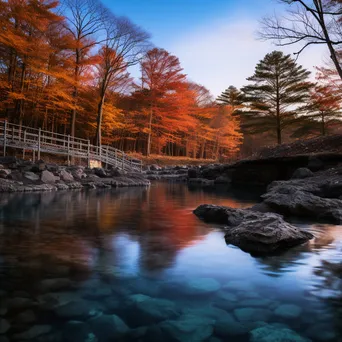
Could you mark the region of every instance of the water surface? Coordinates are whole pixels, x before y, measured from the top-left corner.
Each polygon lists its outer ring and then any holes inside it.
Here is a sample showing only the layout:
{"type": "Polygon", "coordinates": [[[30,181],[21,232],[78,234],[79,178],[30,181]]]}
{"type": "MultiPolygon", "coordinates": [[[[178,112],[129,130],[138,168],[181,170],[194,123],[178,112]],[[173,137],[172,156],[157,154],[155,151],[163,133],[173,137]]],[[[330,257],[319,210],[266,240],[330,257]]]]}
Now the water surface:
{"type": "Polygon", "coordinates": [[[4,194],[0,196],[0,339],[42,341],[203,341],[266,341],[265,337],[249,333],[263,327],[273,334],[278,330],[284,341],[342,341],[342,287],[341,282],[342,226],[297,223],[314,233],[316,238],[309,243],[295,248],[280,256],[255,258],[233,246],[226,246],[223,232],[217,227],[203,223],[191,212],[198,204],[211,203],[236,207],[248,207],[258,201],[258,195],[252,192],[231,192],[223,187],[215,189],[189,189],[183,184],[155,183],[149,188],[136,188],[80,192],[65,192],[34,194],[4,194]],[[107,317],[120,317],[120,321],[108,323],[107,317]]]}

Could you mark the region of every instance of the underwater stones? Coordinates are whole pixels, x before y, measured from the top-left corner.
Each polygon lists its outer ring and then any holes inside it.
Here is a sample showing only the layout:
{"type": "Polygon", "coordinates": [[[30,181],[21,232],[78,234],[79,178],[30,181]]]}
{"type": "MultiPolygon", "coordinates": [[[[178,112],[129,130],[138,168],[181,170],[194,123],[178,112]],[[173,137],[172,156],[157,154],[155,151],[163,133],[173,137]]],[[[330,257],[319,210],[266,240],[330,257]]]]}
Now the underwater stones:
{"type": "Polygon", "coordinates": [[[49,334],[47,333],[51,332],[52,328],[50,325],[37,325],[33,326],[29,329],[21,333],[17,334],[16,334],[12,337],[17,340],[29,340],[37,338],[42,335],[49,334]]]}
{"type": "Polygon", "coordinates": [[[190,315],[208,318],[217,320],[220,319],[226,319],[228,320],[233,319],[233,316],[229,313],[222,309],[216,307],[210,306],[200,306],[202,307],[194,308],[186,308],[182,310],[182,314],[185,315],[190,315]]]}
{"type": "Polygon", "coordinates": [[[267,309],[255,308],[249,307],[245,307],[247,308],[239,308],[234,310],[234,314],[237,319],[241,322],[256,321],[263,321],[267,322],[272,315],[271,311],[267,309]]]}
{"type": "Polygon", "coordinates": [[[191,315],[183,315],[176,320],[168,320],[163,322],[159,325],[162,331],[166,338],[165,339],[166,341],[175,342],[196,342],[203,341],[209,338],[213,333],[213,328],[214,320],[202,317],[195,316],[191,315]]]}
{"type": "Polygon", "coordinates": [[[99,342],[107,342],[114,341],[121,338],[129,331],[129,329],[125,322],[118,316],[114,314],[112,315],[104,315],[102,314],[88,320],[86,324],[90,326],[92,332],[94,333],[97,338],[99,342]]]}
{"type": "Polygon", "coordinates": [[[30,308],[34,306],[35,304],[31,299],[19,297],[14,297],[16,298],[11,298],[6,300],[6,304],[8,311],[17,310],[22,310],[30,308]]]}
{"type": "Polygon", "coordinates": [[[220,285],[217,281],[211,278],[197,278],[199,279],[194,279],[187,282],[186,286],[181,290],[188,295],[205,295],[213,293],[219,290],[221,286],[220,285]]]}
{"type": "Polygon", "coordinates": [[[16,322],[23,323],[31,323],[35,321],[36,321],[36,317],[35,313],[31,310],[27,310],[23,312],[22,312],[16,316],[16,322]]]}
{"type": "Polygon", "coordinates": [[[276,327],[272,325],[265,325],[267,326],[260,327],[251,331],[250,334],[250,342],[308,342],[311,341],[299,335],[291,329],[283,328],[276,327]]]}
{"type": "Polygon", "coordinates": [[[64,325],[63,332],[63,341],[68,342],[84,342],[88,340],[91,336],[92,333],[91,333],[90,329],[86,323],[78,321],[69,321],[64,325]]]}
{"type": "Polygon", "coordinates": [[[37,299],[39,303],[39,307],[44,310],[51,310],[58,306],[64,305],[68,303],[77,299],[75,293],[71,292],[50,292],[52,293],[47,293],[43,295],[38,296],[37,299]]]}
{"type": "Polygon", "coordinates": [[[66,278],[55,278],[51,279],[45,279],[41,281],[39,287],[42,292],[60,291],[63,290],[70,288],[73,284],[73,283],[70,279],[66,278]]]}
{"type": "Polygon", "coordinates": [[[227,319],[226,317],[218,320],[215,324],[214,329],[215,334],[221,337],[228,338],[233,336],[246,335],[249,331],[245,324],[241,324],[243,323],[236,321],[231,315],[231,318],[227,319]]]}
{"type": "Polygon", "coordinates": [[[55,308],[55,312],[57,316],[68,319],[79,318],[93,316],[99,313],[99,309],[97,307],[93,307],[89,302],[82,300],[76,300],[78,301],[73,301],[66,303],[68,304],[61,305],[55,308]]]}
{"type": "Polygon", "coordinates": [[[315,340],[320,341],[337,341],[337,336],[335,331],[333,330],[331,325],[327,324],[322,324],[318,323],[313,325],[306,331],[306,335],[315,340]]]}
{"type": "Polygon", "coordinates": [[[254,291],[254,287],[251,283],[246,280],[232,280],[234,281],[230,281],[223,286],[223,290],[227,290],[231,291],[232,290],[237,291],[241,291],[251,293],[254,291]]]}
{"type": "Polygon", "coordinates": [[[0,319],[0,334],[4,334],[5,333],[9,330],[11,326],[9,322],[5,319],[0,319]]]}
{"type": "Polygon", "coordinates": [[[175,303],[169,300],[156,298],[152,298],[148,296],[140,295],[129,296],[131,303],[129,317],[129,323],[133,326],[149,325],[155,323],[168,319],[176,317],[178,314],[175,303]]]}
{"type": "Polygon", "coordinates": [[[283,304],[279,306],[278,306],[274,312],[275,314],[276,315],[286,319],[297,318],[298,318],[302,312],[302,310],[299,306],[292,304],[283,304]]]}
{"type": "Polygon", "coordinates": [[[84,292],[83,297],[88,298],[98,299],[111,296],[112,292],[111,288],[108,286],[98,286],[100,287],[90,288],[88,289],[84,292]]]}
{"type": "Polygon", "coordinates": [[[237,303],[237,306],[242,307],[268,307],[274,302],[270,300],[265,298],[254,298],[252,299],[248,299],[242,300],[237,303]]]}

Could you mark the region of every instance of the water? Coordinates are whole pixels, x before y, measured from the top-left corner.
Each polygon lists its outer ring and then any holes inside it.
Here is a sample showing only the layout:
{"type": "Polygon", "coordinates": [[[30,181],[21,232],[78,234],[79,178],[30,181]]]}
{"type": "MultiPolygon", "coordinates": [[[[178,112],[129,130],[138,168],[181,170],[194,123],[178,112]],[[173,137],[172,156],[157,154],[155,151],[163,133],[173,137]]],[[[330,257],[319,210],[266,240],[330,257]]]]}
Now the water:
{"type": "Polygon", "coordinates": [[[338,226],[296,223],[316,234],[316,239],[305,245],[295,248],[280,256],[260,258],[254,258],[235,247],[226,245],[223,232],[217,227],[203,223],[191,213],[198,204],[211,203],[236,207],[248,207],[258,200],[257,194],[227,191],[224,187],[215,190],[189,189],[183,184],[154,183],[151,188],[137,188],[101,191],[30,194],[3,194],[0,199],[0,341],[125,341],[261,341],[342,341],[342,287],[341,283],[342,227],[338,226]]]}

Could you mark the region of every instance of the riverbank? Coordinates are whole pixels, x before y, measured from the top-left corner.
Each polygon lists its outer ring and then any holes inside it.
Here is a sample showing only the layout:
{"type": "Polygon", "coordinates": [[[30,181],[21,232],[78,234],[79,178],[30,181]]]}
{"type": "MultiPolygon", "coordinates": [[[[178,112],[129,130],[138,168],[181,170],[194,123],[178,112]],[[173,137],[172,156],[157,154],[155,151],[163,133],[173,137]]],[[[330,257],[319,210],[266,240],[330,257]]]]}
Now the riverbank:
{"type": "Polygon", "coordinates": [[[102,168],[86,168],[82,166],[62,166],[55,164],[47,164],[41,160],[35,163],[18,159],[14,157],[2,157],[0,160],[0,192],[25,192],[48,191],[86,189],[127,187],[136,186],[149,186],[150,182],[144,175],[137,173],[124,173],[115,168],[106,170],[102,168]]]}

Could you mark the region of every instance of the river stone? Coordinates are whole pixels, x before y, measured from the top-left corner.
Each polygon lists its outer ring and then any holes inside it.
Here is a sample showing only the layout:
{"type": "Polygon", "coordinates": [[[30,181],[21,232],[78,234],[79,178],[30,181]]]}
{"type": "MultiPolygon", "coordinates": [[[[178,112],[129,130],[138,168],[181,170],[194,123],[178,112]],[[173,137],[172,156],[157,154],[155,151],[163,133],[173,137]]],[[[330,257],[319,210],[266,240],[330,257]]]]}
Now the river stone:
{"type": "Polygon", "coordinates": [[[118,316],[113,314],[114,315],[100,315],[91,319],[87,321],[87,325],[89,325],[92,331],[98,339],[98,342],[108,342],[115,341],[123,337],[129,330],[129,329],[125,322],[118,316]]]}
{"type": "Polygon", "coordinates": [[[335,331],[334,330],[331,325],[327,324],[321,324],[317,323],[311,326],[310,326],[306,332],[306,335],[316,341],[331,341],[331,342],[335,341],[339,341],[335,331]]]}
{"type": "Polygon", "coordinates": [[[310,170],[307,168],[298,168],[294,173],[292,177],[292,179],[301,179],[311,177],[315,176],[314,175],[314,173],[310,170]]]}
{"type": "Polygon", "coordinates": [[[248,328],[243,324],[239,322],[237,322],[231,315],[231,318],[227,319],[226,317],[218,320],[215,324],[214,330],[215,334],[221,337],[226,338],[233,337],[231,336],[245,335],[249,332],[248,328]]]}
{"type": "Polygon", "coordinates": [[[27,310],[23,312],[22,312],[16,316],[16,322],[25,323],[31,323],[35,321],[36,321],[36,317],[35,313],[31,310],[27,310]]]}
{"type": "Polygon", "coordinates": [[[36,174],[33,172],[29,171],[24,173],[24,178],[25,178],[31,181],[38,181],[40,177],[38,177],[40,176],[36,174]]]}
{"type": "Polygon", "coordinates": [[[242,307],[264,307],[266,308],[270,306],[273,302],[272,300],[265,298],[257,298],[253,299],[246,299],[238,302],[237,305],[237,306],[242,307]]]}
{"type": "Polygon", "coordinates": [[[67,172],[66,170],[62,170],[60,173],[60,177],[62,181],[69,182],[75,181],[74,180],[74,178],[71,173],[67,172]]]}
{"type": "Polygon", "coordinates": [[[213,333],[213,325],[215,321],[207,318],[190,315],[183,315],[176,320],[168,320],[163,322],[159,325],[162,331],[165,335],[167,341],[174,342],[195,342],[204,341],[210,337],[213,333]]]}
{"type": "Polygon", "coordinates": [[[251,335],[250,342],[309,342],[309,340],[299,335],[292,330],[285,328],[278,328],[274,326],[270,325],[265,325],[267,326],[260,327],[251,331],[250,334],[251,335]]]}
{"type": "Polygon", "coordinates": [[[246,308],[239,308],[234,310],[234,314],[236,317],[240,322],[257,321],[263,321],[267,322],[272,315],[272,313],[270,310],[266,309],[248,307],[246,308]]]}
{"type": "Polygon", "coordinates": [[[7,169],[0,169],[0,178],[6,178],[11,174],[11,170],[7,169]]]}
{"type": "Polygon", "coordinates": [[[63,341],[68,342],[84,342],[88,340],[90,340],[92,332],[91,331],[89,327],[86,323],[79,321],[69,321],[64,325],[63,332],[63,341]]]}
{"type": "Polygon", "coordinates": [[[54,174],[49,171],[45,170],[43,172],[42,170],[41,177],[41,181],[44,183],[51,184],[55,184],[56,179],[55,178],[54,174]]]}
{"type": "Polygon", "coordinates": [[[42,292],[58,291],[63,290],[70,288],[73,284],[73,283],[70,279],[66,278],[55,278],[51,279],[45,279],[41,281],[39,287],[42,292]]]}
{"type": "MultiPolygon", "coordinates": [[[[134,297],[135,300],[130,308],[130,312],[128,316],[129,322],[133,327],[144,325],[148,325],[162,321],[168,319],[176,317],[178,313],[176,309],[175,303],[169,300],[156,298],[152,298],[148,296],[139,295],[134,297]]],[[[130,297],[131,301],[133,296],[130,297]]]]}
{"type": "Polygon", "coordinates": [[[81,318],[85,318],[90,316],[94,316],[99,311],[97,307],[92,307],[89,302],[82,300],[78,300],[76,301],[72,301],[66,304],[56,307],[54,311],[59,317],[68,319],[81,318]]]}
{"type": "Polygon", "coordinates": [[[216,320],[221,319],[231,320],[234,319],[232,315],[226,311],[222,309],[212,306],[202,306],[198,308],[186,308],[182,310],[182,314],[185,315],[189,315],[201,317],[208,318],[216,320]]]}
{"type": "Polygon", "coordinates": [[[99,287],[95,288],[90,288],[85,291],[83,295],[86,299],[87,298],[97,299],[111,296],[112,294],[111,288],[108,286],[103,286],[103,285],[99,287]]]}
{"type": "Polygon", "coordinates": [[[232,290],[237,291],[241,291],[251,293],[254,291],[254,287],[247,279],[245,280],[234,280],[230,281],[223,286],[223,290],[227,290],[231,291],[232,290]]]}
{"type": "Polygon", "coordinates": [[[197,278],[199,279],[194,279],[189,281],[182,290],[184,292],[189,295],[205,295],[213,293],[218,291],[221,287],[219,283],[215,280],[211,278],[197,278]]]}
{"type": "Polygon", "coordinates": [[[49,334],[47,333],[51,332],[52,328],[50,325],[37,325],[33,326],[29,329],[21,333],[17,334],[16,334],[12,337],[17,340],[29,340],[34,339],[42,335],[49,334]]]}
{"type": "Polygon", "coordinates": [[[7,309],[10,311],[13,310],[22,310],[30,308],[36,304],[32,301],[33,300],[27,298],[15,297],[16,298],[7,299],[6,302],[7,309]]]}
{"type": "Polygon", "coordinates": [[[5,333],[9,330],[11,326],[9,322],[5,319],[0,318],[0,334],[4,334],[5,333]]]}
{"type": "Polygon", "coordinates": [[[302,311],[302,310],[299,306],[292,304],[283,304],[279,306],[278,306],[274,312],[275,314],[276,315],[286,319],[286,318],[290,319],[293,318],[297,318],[301,315],[302,311]]]}

